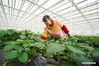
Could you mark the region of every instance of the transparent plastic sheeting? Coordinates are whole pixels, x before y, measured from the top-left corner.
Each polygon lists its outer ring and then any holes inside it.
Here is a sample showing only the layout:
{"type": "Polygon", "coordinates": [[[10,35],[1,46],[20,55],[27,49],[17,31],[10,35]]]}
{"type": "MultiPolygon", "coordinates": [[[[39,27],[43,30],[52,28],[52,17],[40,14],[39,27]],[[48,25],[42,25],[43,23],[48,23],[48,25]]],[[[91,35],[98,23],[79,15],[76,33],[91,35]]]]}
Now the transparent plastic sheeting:
{"type": "Polygon", "coordinates": [[[43,32],[43,28],[45,27],[44,23],[42,21],[42,17],[45,15],[49,15],[55,20],[57,20],[64,23],[67,27],[69,30],[71,34],[75,34],[88,35],[99,35],[99,0],[0,0],[0,29],[6,29],[10,28],[14,29],[12,28],[19,30],[27,29],[32,31],[36,33],[41,33],[43,32]]]}

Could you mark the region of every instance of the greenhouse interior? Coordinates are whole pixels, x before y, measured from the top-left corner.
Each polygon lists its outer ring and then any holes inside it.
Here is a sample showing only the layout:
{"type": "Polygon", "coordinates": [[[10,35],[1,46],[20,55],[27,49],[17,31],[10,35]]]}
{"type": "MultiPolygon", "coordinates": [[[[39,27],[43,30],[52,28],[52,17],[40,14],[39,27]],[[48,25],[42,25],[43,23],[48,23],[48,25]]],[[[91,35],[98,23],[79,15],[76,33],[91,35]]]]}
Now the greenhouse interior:
{"type": "Polygon", "coordinates": [[[99,0],[0,0],[0,66],[99,66],[99,0]]]}

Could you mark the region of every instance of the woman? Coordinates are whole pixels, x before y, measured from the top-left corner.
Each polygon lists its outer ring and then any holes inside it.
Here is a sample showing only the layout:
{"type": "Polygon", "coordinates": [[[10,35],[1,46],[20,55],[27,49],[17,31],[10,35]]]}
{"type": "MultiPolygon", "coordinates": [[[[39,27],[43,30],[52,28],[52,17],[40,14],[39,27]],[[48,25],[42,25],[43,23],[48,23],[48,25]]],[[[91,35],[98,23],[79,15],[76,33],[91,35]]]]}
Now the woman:
{"type": "Polygon", "coordinates": [[[45,26],[44,31],[41,37],[42,40],[46,40],[48,36],[48,34],[52,36],[53,37],[57,37],[57,36],[61,38],[66,38],[67,36],[70,37],[69,31],[64,24],[61,23],[63,22],[59,22],[50,18],[50,16],[46,15],[43,17],[43,22],[45,23],[46,27],[45,26]]]}

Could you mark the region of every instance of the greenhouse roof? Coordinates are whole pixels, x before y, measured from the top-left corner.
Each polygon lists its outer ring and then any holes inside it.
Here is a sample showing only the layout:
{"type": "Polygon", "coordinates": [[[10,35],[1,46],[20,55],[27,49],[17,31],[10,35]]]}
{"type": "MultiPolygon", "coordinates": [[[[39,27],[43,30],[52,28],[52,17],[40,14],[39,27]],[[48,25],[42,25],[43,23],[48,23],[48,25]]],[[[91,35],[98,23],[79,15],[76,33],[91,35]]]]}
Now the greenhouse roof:
{"type": "Polygon", "coordinates": [[[44,23],[42,21],[42,17],[45,15],[50,15],[51,17],[52,18],[59,21],[64,23],[70,31],[71,34],[92,35],[99,35],[99,0],[0,0],[0,29],[3,29],[14,28],[19,30],[26,29],[30,30],[36,33],[41,33],[43,32],[43,28],[45,27],[44,23]]]}

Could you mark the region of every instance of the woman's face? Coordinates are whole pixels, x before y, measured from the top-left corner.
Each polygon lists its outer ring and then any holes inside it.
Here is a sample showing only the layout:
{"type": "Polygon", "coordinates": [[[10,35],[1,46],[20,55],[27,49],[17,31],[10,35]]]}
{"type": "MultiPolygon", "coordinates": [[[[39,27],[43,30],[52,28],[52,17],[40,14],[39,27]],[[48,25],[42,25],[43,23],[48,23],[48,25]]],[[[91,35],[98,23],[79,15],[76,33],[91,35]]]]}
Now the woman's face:
{"type": "Polygon", "coordinates": [[[53,23],[51,22],[52,20],[51,19],[46,19],[45,25],[46,24],[48,26],[49,26],[53,23]]]}

